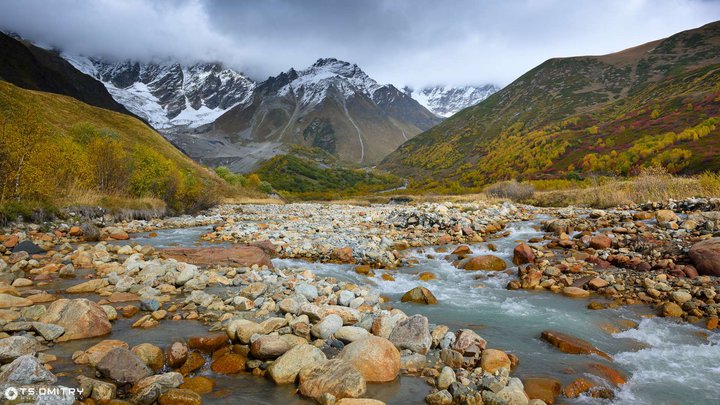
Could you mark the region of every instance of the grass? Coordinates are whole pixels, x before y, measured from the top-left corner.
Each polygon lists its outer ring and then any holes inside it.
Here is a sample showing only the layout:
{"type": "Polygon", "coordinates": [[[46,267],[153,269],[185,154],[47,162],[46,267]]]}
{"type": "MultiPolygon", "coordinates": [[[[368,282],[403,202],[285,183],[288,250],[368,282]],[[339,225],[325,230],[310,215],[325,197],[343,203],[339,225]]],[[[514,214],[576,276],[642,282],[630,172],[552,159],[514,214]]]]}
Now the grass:
{"type": "Polygon", "coordinates": [[[664,169],[657,167],[652,167],[644,170],[636,177],[629,179],[620,179],[612,180],[606,179],[602,182],[583,188],[538,192],[531,198],[524,200],[523,202],[539,206],[580,206],[598,208],[608,208],[637,203],[666,201],[670,199],[681,199],[695,197],[720,197],[720,174],[715,172],[707,172],[691,177],[683,177],[670,175],[664,169]]]}

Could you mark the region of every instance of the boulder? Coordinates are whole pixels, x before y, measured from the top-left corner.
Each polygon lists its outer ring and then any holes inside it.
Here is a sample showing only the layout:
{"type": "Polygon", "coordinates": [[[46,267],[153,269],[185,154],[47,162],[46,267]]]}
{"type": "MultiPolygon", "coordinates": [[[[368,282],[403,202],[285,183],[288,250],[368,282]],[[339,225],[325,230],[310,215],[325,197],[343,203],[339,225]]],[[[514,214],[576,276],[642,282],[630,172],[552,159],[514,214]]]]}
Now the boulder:
{"type": "Polygon", "coordinates": [[[318,348],[309,344],[303,344],[294,347],[286,352],[271,364],[267,369],[269,377],[277,384],[289,384],[294,383],[301,369],[314,367],[327,360],[325,354],[318,348]]]}
{"type": "Polygon", "coordinates": [[[664,317],[682,317],[683,311],[681,307],[675,303],[671,302],[664,302],[660,307],[660,315],[664,317]]]}
{"type": "Polygon", "coordinates": [[[115,348],[110,351],[100,360],[96,366],[101,375],[119,384],[129,383],[133,384],[153,374],[152,372],[141,359],[129,350],[124,348],[115,348]]]}
{"type": "Polygon", "coordinates": [[[32,355],[22,355],[3,368],[2,372],[0,372],[0,384],[21,385],[45,383],[54,384],[57,380],[56,376],[46,369],[38,359],[32,355]]]}
{"type": "Polygon", "coordinates": [[[36,352],[47,349],[40,344],[37,340],[28,336],[18,335],[16,336],[12,336],[0,339],[0,364],[8,363],[23,355],[34,355],[36,352]]]}
{"type": "Polygon", "coordinates": [[[463,270],[477,270],[500,271],[505,270],[507,266],[506,262],[502,259],[496,256],[490,255],[480,255],[472,258],[463,263],[463,270]]]}
{"type": "Polygon", "coordinates": [[[541,333],[541,339],[542,339],[556,347],[562,352],[572,354],[596,354],[609,360],[613,359],[607,354],[594,347],[591,343],[576,337],[556,331],[546,330],[541,333]]]}
{"type": "Polygon", "coordinates": [[[499,368],[504,368],[510,371],[511,367],[511,361],[507,354],[504,351],[495,349],[486,349],[482,351],[481,360],[481,366],[483,370],[494,374],[499,368]]]}
{"type": "Polygon", "coordinates": [[[160,250],[160,256],[167,259],[174,259],[178,261],[203,266],[220,265],[229,266],[252,267],[253,265],[273,267],[270,256],[260,248],[253,246],[247,246],[237,245],[229,247],[209,247],[187,248],[169,248],[160,250]]]}
{"type": "Polygon", "coordinates": [[[670,210],[660,210],[655,213],[655,217],[658,225],[664,226],[671,223],[677,223],[680,219],[674,212],[670,210]]]}
{"type": "Polygon", "coordinates": [[[30,255],[42,255],[48,253],[36,244],[30,241],[25,240],[19,243],[12,248],[12,253],[25,252],[30,255]]]}
{"type": "Polygon", "coordinates": [[[314,325],[311,330],[312,335],[318,338],[327,339],[333,335],[338,329],[343,326],[343,322],[342,318],[338,315],[334,314],[330,314],[314,325]]]}
{"type": "Polygon", "coordinates": [[[568,297],[575,298],[584,298],[589,297],[590,293],[590,292],[581,288],[577,287],[570,286],[568,287],[564,287],[562,291],[562,294],[568,297]]]}
{"type": "Polygon", "coordinates": [[[82,355],[74,359],[76,364],[88,364],[94,367],[112,350],[116,348],[128,348],[128,344],[119,340],[108,339],[99,342],[86,350],[82,355]]]}
{"type": "Polygon", "coordinates": [[[452,349],[467,357],[478,357],[485,348],[486,346],[486,341],[475,332],[469,329],[461,329],[456,332],[454,342],[451,346],[452,349]]]}
{"type": "Polygon", "coordinates": [[[437,300],[435,296],[426,288],[419,286],[407,292],[402,296],[401,301],[404,302],[411,302],[421,304],[436,304],[437,300]]]}
{"type": "Polygon", "coordinates": [[[421,315],[414,315],[398,322],[388,338],[399,350],[407,349],[420,354],[427,354],[432,344],[432,338],[429,331],[427,318],[421,315]]]}
{"type": "Polygon", "coordinates": [[[318,399],[325,394],[332,394],[336,399],[349,398],[356,398],[362,396],[366,390],[366,382],[361,374],[354,366],[347,362],[340,359],[334,359],[325,362],[311,369],[305,369],[300,372],[300,378],[299,391],[301,395],[314,399],[318,399]]]}
{"type": "Polygon", "coordinates": [[[246,362],[247,359],[239,353],[227,353],[215,359],[211,365],[212,371],[221,374],[235,374],[245,370],[246,362]]]}
{"type": "Polygon", "coordinates": [[[215,335],[199,336],[194,336],[189,338],[187,344],[189,349],[193,349],[198,350],[205,353],[211,353],[228,344],[228,338],[226,334],[213,334],[215,335]]]}
{"type": "Polygon", "coordinates": [[[108,334],[112,331],[112,327],[108,319],[107,314],[98,304],[87,299],[60,299],[50,304],[47,310],[39,319],[40,322],[56,324],[64,328],[65,333],[56,340],[59,342],[101,336],[108,334]]]}
{"type": "Polygon", "coordinates": [[[287,340],[283,339],[283,337],[279,335],[265,335],[254,340],[250,346],[250,354],[257,359],[265,360],[277,358],[289,350],[291,347],[287,340]]]}
{"type": "Polygon", "coordinates": [[[165,363],[165,357],[163,351],[160,347],[153,345],[149,343],[143,343],[133,347],[131,351],[136,355],[149,367],[154,371],[162,369],[165,363]]]}
{"type": "Polygon", "coordinates": [[[692,246],[689,251],[689,255],[699,275],[703,275],[716,276],[720,277],[720,238],[716,237],[717,238],[711,238],[697,243],[692,246]]]}
{"type": "Polygon", "coordinates": [[[104,402],[112,400],[116,397],[116,391],[117,387],[113,384],[81,375],[75,378],[77,378],[79,386],[83,391],[83,396],[91,398],[95,400],[104,402]]]}
{"type": "Polygon", "coordinates": [[[514,248],[512,262],[516,265],[521,265],[531,263],[535,260],[535,255],[532,249],[526,243],[521,243],[514,248]]]}
{"type": "Polygon", "coordinates": [[[560,381],[550,378],[537,377],[535,378],[527,378],[523,379],[523,383],[525,391],[530,399],[539,399],[550,405],[554,404],[557,397],[560,393],[562,388],[560,381]]]}
{"type": "Polygon", "coordinates": [[[396,347],[387,339],[375,336],[368,336],[347,345],[340,353],[337,358],[344,360],[352,364],[363,376],[366,382],[386,382],[394,380],[399,375],[400,365],[400,354],[396,347]]]}
{"type": "Polygon", "coordinates": [[[263,326],[255,322],[243,319],[234,319],[229,322],[226,328],[226,333],[231,339],[236,340],[243,344],[249,344],[251,336],[255,334],[263,334],[264,330],[263,326]]]}

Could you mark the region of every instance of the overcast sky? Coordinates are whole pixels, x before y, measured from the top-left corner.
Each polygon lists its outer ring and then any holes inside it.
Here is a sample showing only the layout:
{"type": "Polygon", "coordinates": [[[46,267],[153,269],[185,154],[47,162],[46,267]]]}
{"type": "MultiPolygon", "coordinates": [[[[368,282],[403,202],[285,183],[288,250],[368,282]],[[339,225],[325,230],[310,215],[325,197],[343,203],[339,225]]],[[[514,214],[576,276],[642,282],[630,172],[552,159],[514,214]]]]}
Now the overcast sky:
{"type": "Polygon", "coordinates": [[[76,53],[124,59],[172,58],[187,62],[195,60],[219,60],[260,80],[292,67],[304,68],[320,57],[334,57],[356,63],[379,82],[416,86],[439,84],[459,85],[492,83],[505,85],[536,65],[551,57],[609,53],[664,37],[720,19],[720,0],[448,0],[260,0],[256,1],[190,0],[0,0],[0,27],[17,32],[29,39],[76,53]]]}

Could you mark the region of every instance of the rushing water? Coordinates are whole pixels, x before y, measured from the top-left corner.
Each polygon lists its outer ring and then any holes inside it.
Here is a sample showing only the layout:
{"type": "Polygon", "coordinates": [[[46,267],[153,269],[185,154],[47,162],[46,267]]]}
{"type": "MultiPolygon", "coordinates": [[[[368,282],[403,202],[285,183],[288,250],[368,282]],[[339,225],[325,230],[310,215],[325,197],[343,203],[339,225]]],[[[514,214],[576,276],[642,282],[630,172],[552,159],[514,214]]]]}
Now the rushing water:
{"type": "MultiPolygon", "coordinates": [[[[488,340],[489,347],[500,348],[517,355],[521,360],[516,372],[519,376],[552,376],[566,383],[580,376],[606,384],[592,373],[591,363],[601,363],[622,371],[628,375],[628,383],[616,390],[615,404],[699,404],[720,403],[720,393],[717,384],[720,379],[720,336],[695,326],[666,319],[643,317],[651,311],[644,306],[594,311],[586,309],[588,300],[567,298],[558,294],[530,291],[510,291],[504,287],[515,275],[502,272],[473,272],[456,269],[444,258],[447,254],[430,247],[407,252],[418,264],[389,272],[396,281],[384,281],[379,276],[384,271],[376,271],[377,277],[369,278],[355,273],[350,265],[323,264],[283,259],[273,259],[276,268],[299,267],[309,268],[318,274],[361,284],[370,284],[407,313],[420,313],[427,316],[431,323],[442,323],[454,328],[471,328],[488,340]],[[587,340],[615,359],[611,362],[597,356],[565,354],[539,339],[540,332],[549,329],[561,331],[587,340]],[[399,298],[405,292],[419,285],[430,289],[440,302],[436,305],[428,306],[400,303],[399,298]],[[438,279],[420,282],[416,274],[426,271],[434,273],[438,279]],[[639,326],[619,332],[625,324],[624,320],[635,321],[639,326]]],[[[250,403],[305,403],[294,395],[290,387],[277,388],[268,381],[252,377],[226,377],[212,376],[218,380],[220,394],[206,398],[209,402],[221,403],[232,397],[240,396],[250,403]]],[[[421,403],[428,388],[420,379],[402,378],[394,384],[370,385],[368,395],[392,404],[421,403]]],[[[522,222],[509,225],[510,236],[491,241],[498,251],[490,251],[486,243],[471,245],[474,254],[493,254],[510,261],[516,242],[543,235],[531,223],[522,222]]],[[[208,227],[156,231],[157,238],[143,234],[133,241],[160,247],[195,245],[208,227]]],[[[116,325],[111,336],[133,343],[155,340],[162,346],[179,333],[165,323],[154,331],[144,331],[140,337],[116,325]]],[[[178,323],[184,335],[201,333],[199,324],[178,323]]],[[[603,403],[603,400],[582,397],[570,403],[603,403]]]]}

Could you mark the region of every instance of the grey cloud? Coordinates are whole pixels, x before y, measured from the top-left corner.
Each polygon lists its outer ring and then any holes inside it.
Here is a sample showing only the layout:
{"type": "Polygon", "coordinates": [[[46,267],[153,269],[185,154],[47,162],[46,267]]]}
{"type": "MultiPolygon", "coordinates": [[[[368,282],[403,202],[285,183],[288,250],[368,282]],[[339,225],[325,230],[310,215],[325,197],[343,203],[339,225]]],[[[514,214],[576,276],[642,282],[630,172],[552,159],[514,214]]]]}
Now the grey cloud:
{"type": "Polygon", "coordinates": [[[609,53],[720,19],[720,5],[717,1],[699,0],[511,0],[507,1],[473,0],[440,1],[422,0],[311,1],[277,0],[254,1],[192,0],[171,1],[109,0],[90,1],[70,0],[30,0],[13,2],[0,0],[0,26],[15,31],[28,38],[75,52],[108,57],[142,59],[219,60],[261,79],[293,67],[302,68],[321,57],[335,57],[356,63],[379,81],[403,85],[508,83],[527,70],[551,57],[609,53]]]}

